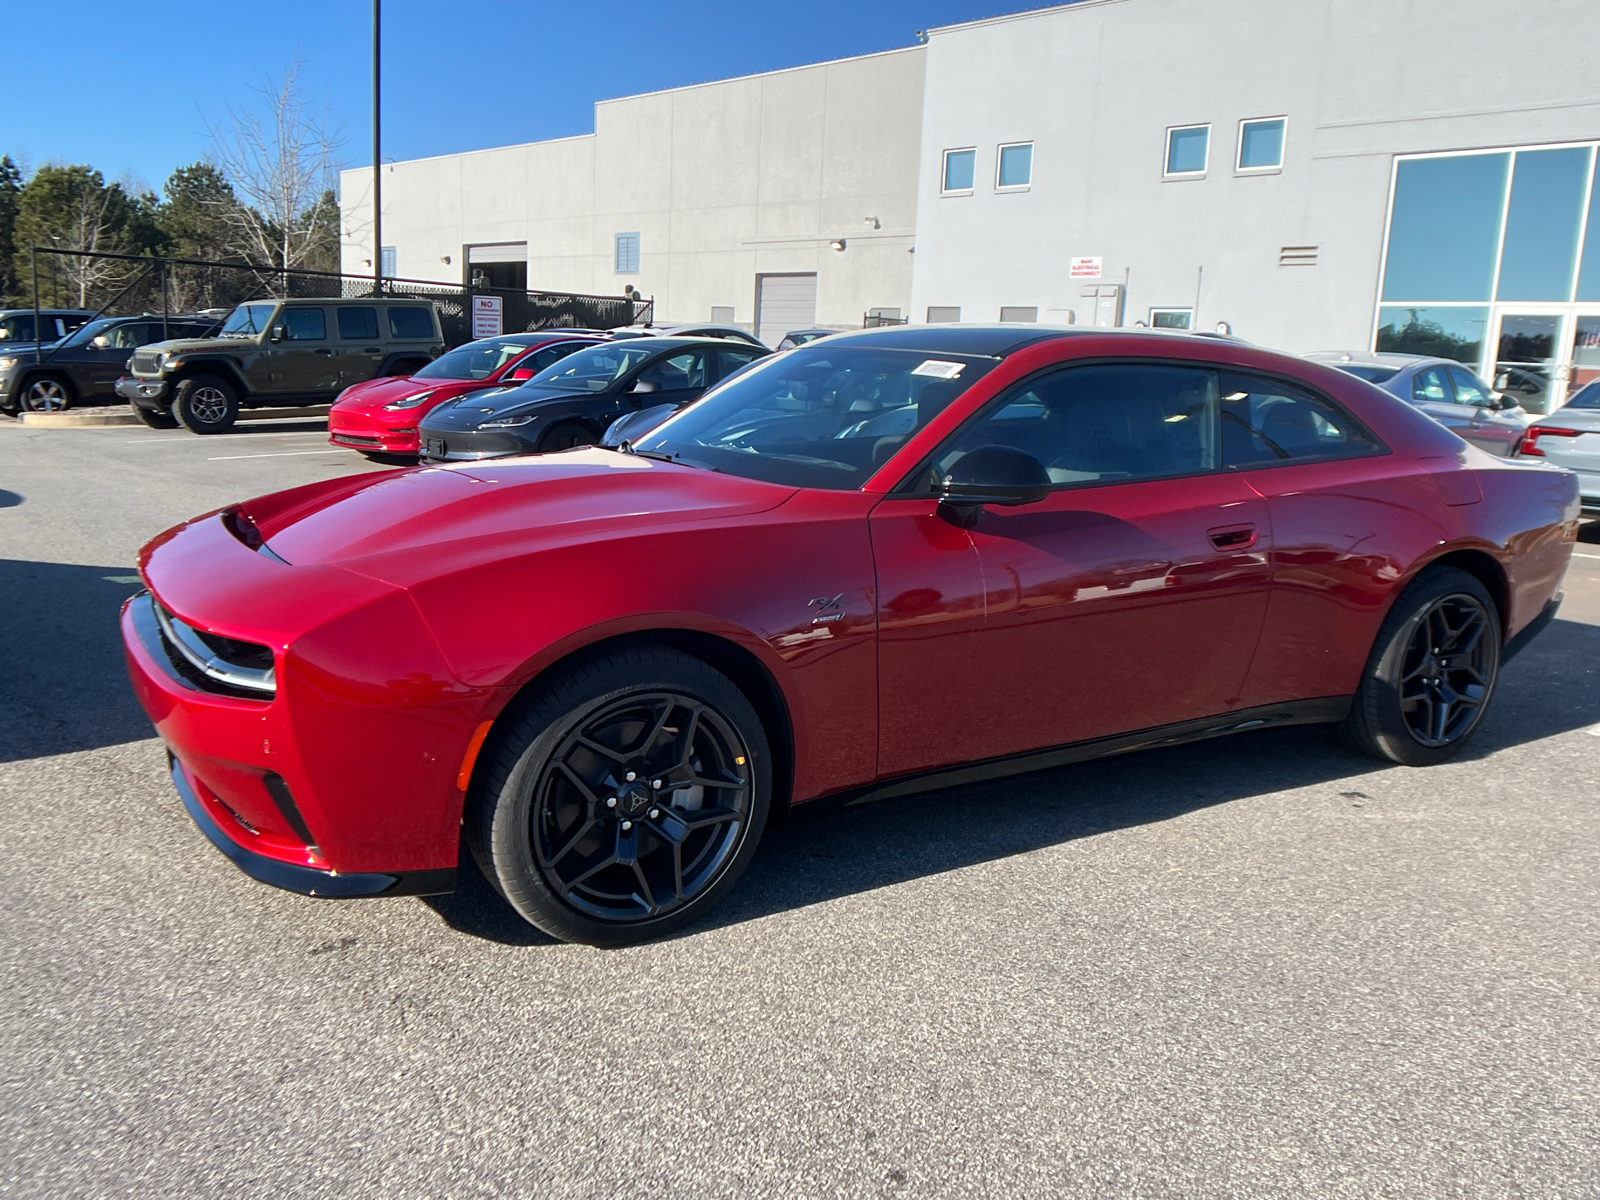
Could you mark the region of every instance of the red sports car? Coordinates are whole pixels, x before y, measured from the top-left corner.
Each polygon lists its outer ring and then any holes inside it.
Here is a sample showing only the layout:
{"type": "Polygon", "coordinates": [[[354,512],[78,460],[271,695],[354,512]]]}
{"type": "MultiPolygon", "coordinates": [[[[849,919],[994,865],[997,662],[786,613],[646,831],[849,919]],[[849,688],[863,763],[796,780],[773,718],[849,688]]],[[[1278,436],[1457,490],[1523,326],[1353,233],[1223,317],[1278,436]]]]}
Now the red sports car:
{"type": "Polygon", "coordinates": [[[435,359],[413,375],[379,377],[350,386],[339,395],[329,411],[329,442],[377,457],[420,455],[418,426],[422,418],[439,405],[473,391],[524,381],[570,352],[607,339],[592,331],[548,330],[483,339],[464,345],[435,359]]]}
{"type": "Polygon", "coordinates": [[[834,336],[751,367],[631,446],[365,475],[297,488],[203,516],[157,537],[139,559],[148,590],[126,606],[122,627],[135,690],[171,751],[173,779],[194,820],[219,848],[256,879],[317,896],[403,895],[451,890],[463,839],[483,872],[527,920],[557,937],[611,945],[653,936],[704,914],[745,870],[770,815],[792,806],[893,795],[1264,726],[1329,722],[1365,752],[1414,766],[1450,758],[1483,720],[1501,665],[1551,620],[1578,526],[1577,478],[1550,465],[1493,459],[1387,393],[1332,368],[1217,338],[1007,327],[905,327],[834,336]]]}

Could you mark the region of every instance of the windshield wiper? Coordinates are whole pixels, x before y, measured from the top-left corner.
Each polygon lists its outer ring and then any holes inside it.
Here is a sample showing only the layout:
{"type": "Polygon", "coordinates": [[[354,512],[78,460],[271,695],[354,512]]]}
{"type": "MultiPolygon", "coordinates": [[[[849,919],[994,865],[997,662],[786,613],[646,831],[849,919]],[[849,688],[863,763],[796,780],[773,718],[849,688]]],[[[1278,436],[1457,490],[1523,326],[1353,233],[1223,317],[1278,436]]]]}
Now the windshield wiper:
{"type": "Polygon", "coordinates": [[[617,448],[619,453],[648,458],[660,461],[671,463],[676,461],[676,456],[664,452],[647,450],[642,450],[635,448],[630,440],[623,440],[617,448]]]}

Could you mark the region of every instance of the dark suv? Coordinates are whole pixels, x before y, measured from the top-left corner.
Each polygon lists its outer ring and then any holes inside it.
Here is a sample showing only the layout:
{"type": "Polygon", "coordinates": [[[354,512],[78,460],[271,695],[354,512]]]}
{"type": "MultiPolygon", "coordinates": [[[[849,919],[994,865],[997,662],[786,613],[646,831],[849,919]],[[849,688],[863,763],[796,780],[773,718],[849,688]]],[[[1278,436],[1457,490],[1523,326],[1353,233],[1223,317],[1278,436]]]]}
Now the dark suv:
{"type": "Polygon", "coordinates": [[[41,309],[38,314],[41,336],[35,336],[35,310],[29,309],[0,310],[0,352],[6,348],[6,343],[54,342],[72,332],[94,318],[95,313],[87,310],[55,309],[41,309]]]}
{"type": "Polygon", "coordinates": [[[302,299],[254,301],[237,306],[213,338],[165,341],[136,351],[129,362],[130,375],[117,381],[116,390],[148,426],[168,429],[179,423],[194,433],[221,433],[233,427],[241,408],[314,405],[331,402],[344,387],[379,376],[412,374],[444,351],[444,340],[432,302],[372,297],[352,300],[302,299]]]}
{"type": "Polygon", "coordinates": [[[124,372],[129,355],[138,348],[170,337],[183,338],[207,337],[218,328],[217,315],[149,315],[102,318],[81,326],[63,340],[41,348],[30,343],[10,350],[0,342],[0,410],[10,413],[21,411],[55,411],[78,405],[115,402],[115,383],[124,372]]]}

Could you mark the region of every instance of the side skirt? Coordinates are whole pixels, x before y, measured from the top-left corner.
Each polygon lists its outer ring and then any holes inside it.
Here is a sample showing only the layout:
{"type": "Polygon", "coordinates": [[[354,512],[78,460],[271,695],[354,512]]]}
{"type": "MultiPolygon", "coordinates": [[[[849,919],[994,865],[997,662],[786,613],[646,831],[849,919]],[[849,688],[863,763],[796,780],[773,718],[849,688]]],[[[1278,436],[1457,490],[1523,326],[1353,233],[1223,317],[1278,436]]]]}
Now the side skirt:
{"type": "Polygon", "coordinates": [[[1266,727],[1337,723],[1345,718],[1351,702],[1351,696],[1335,696],[1235,711],[1228,714],[1097,739],[896,777],[840,792],[832,793],[795,806],[796,810],[850,806],[896,797],[1044,770],[1103,757],[1197,741],[1266,727]]]}

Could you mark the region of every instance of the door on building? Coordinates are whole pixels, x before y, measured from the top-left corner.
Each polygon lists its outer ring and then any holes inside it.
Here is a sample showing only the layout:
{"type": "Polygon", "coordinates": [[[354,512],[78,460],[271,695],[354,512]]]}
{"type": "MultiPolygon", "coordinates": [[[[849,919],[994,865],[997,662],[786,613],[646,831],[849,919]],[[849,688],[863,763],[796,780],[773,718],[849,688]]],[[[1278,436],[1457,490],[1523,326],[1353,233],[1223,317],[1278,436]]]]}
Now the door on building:
{"type": "Polygon", "coordinates": [[[768,346],[776,346],[788,331],[814,327],[816,320],[817,274],[757,275],[757,338],[768,346]]]}
{"type": "Polygon", "coordinates": [[[1493,358],[1489,374],[1496,389],[1515,398],[1528,413],[1545,414],[1560,406],[1566,396],[1565,342],[1563,331],[1564,316],[1560,311],[1530,311],[1507,309],[1499,312],[1490,345],[1493,358]]]}
{"type": "Polygon", "coordinates": [[[1600,311],[1577,313],[1573,320],[1571,340],[1571,361],[1569,375],[1569,396],[1600,377],[1600,311]]]}

